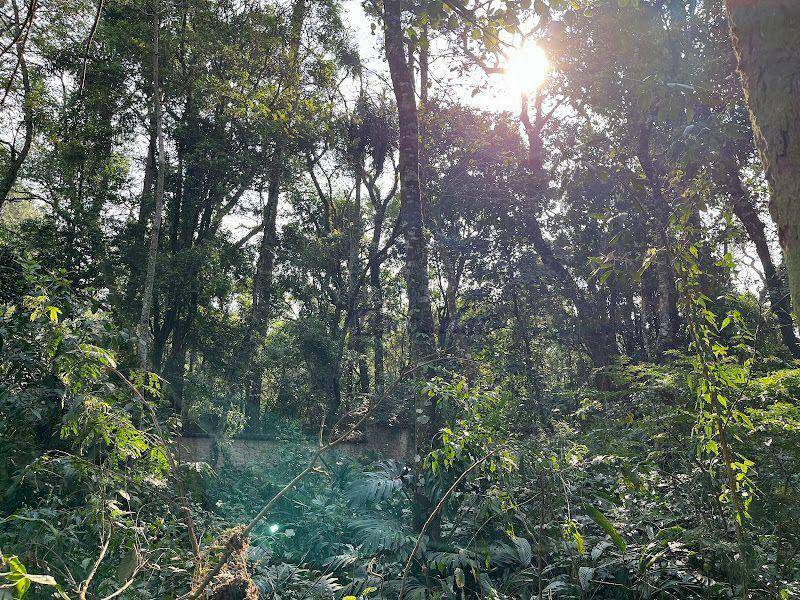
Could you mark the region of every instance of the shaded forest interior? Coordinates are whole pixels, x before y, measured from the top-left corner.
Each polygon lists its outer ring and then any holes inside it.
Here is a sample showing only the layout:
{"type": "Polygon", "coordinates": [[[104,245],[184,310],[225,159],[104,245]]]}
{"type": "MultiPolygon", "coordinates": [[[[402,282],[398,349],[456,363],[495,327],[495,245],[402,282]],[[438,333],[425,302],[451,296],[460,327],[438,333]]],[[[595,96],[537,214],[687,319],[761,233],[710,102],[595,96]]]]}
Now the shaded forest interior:
{"type": "Polygon", "coordinates": [[[553,599],[800,598],[800,175],[800,1],[784,0],[0,0],[0,598],[125,599],[553,599]]]}

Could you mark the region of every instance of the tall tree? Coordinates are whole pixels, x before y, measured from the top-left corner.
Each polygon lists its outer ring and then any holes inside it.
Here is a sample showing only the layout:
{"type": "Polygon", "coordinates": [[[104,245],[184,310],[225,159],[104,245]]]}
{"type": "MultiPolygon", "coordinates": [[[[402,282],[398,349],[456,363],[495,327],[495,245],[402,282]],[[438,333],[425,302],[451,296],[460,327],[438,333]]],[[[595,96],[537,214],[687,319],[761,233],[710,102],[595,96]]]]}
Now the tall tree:
{"type": "MultiPolygon", "coordinates": [[[[383,16],[385,39],[385,52],[390,72],[398,112],[399,134],[399,170],[401,201],[400,216],[405,245],[405,275],[409,314],[408,333],[410,344],[410,359],[412,363],[424,361],[436,352],[434,321],[429,288],[428,255],[423,222],[423,202],[420,183],[419,119],[417,109],[413,72],[407,61],[405,50],[402,0],[383,0],[383,16]]],[[[419,482],[420,464],[430,447],[436,432],[436,412],[433,400],[428,394],[418,393],[415,397],[414,438],[417,484],[415,488],[415,500],[419,509],[416,516],[416,525],[423,525],[431,505],[419,482]]]]}
{"type": "Polygon", "coordinates": [[[153,0],[153,15],[152,78],[152,95],[156,148],[156,183],[154,205],[147,257],[147,268],[142,296],[142,304],[138,336],[139,369],[146,370],[148,366],[150,331],[150,321],[157,257],[163,210],[165,156],[160,78],[160,48],[161,8],[159,0],[153,0]]]}
{"type": "Polygon", "coordinates": [[[285,164],[289,157],[286,143],[291,136],[294,113],[299,101],[301,74],[301,63],[300,46],[303,26],[307,11],[307,0],[295,0],[292,5],[287,43],[288,53],[286,58],[285,93],[288,99],[286,129],[278,135],[274,145],[270,166],[267,201],[263,209],[261,224],[263,235],[259,249],[256,270],[253,283],[253,302],[247,335],[244,360],[249,366],[246,406],[246,414],[249,429],[256,432],[260,429],[259,417],[263,375],[263,367],[255,358],[260,339],[263,335],[272,309],[271,300],[273,274],[278,237],[276,227],[277,212],[281,186],[286,177],[285,164]]]}

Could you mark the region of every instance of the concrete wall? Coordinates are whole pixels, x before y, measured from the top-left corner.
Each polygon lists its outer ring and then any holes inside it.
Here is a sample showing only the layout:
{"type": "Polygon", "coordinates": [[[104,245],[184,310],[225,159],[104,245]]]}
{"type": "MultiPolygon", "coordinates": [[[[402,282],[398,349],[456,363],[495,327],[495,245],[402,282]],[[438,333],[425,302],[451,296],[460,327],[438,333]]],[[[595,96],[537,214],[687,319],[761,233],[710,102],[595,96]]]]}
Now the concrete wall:
{"type": "MultiPolygon", "coordinates": [[[[228,466],[239,468],[251,465],[271,465],[277,462],[281,445],[281,440],[240,436],[229,442],[219,454],[216,461],[213,460],[213,441],[210,437],[194,436],[185,436],[177,439],[181,462],[206,462],[215,467],[228,466]]],[[[331,451],[354,457],[377,454],[387,458],[401,459],[406,457],[411,444],[410,431],[399,428],[373,427],[359,439],[340,443],[331,451]]],[[[309,444],[313,442],[309,437],[309,444]]]]}

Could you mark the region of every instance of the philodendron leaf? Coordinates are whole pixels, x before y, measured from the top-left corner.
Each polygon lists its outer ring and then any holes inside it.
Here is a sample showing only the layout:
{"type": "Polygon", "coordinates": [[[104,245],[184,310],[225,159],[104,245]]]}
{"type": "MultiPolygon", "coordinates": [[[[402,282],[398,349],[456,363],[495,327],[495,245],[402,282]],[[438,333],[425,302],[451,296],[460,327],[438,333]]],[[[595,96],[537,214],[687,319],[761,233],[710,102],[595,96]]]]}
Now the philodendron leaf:
{"type": "Polygon", "coordinates": [[[529,566],[532,558],[532,549],[529,542],[524,538],[518,537],[514,537],[513,542],[517,550],[518,556],[521,564],[525,566],[529,566]]]}
{"type": "Polygon", "coordinates": [[[598,525],[602,528],[605,533],[611,537],[613,543],[622,553],[626,552],[627,546],[622,537],[611,522],[608,519],[599,509],[591,505],[586,505],[586,514],[598,525]]]}

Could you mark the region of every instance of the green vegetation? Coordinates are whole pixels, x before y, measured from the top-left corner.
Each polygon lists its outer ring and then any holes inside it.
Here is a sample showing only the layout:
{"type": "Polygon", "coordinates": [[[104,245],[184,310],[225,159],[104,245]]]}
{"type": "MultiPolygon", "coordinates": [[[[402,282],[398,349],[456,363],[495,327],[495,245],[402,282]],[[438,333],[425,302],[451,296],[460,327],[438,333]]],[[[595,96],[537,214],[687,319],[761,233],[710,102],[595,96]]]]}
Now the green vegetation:
{"type": "Polygon", "coordinates": [[[788,39],[800,12],[791,1],[777,0],[762,11],[745,2],[498,0],[488,2],[288,0],[259,2],[144,0],[0,0],[0,598],[359,600],[791,598],[800,597],[800,345],[789,286],[796,288],[793,198],[797,104],[786,75],[800,68],[788,39]]]}

